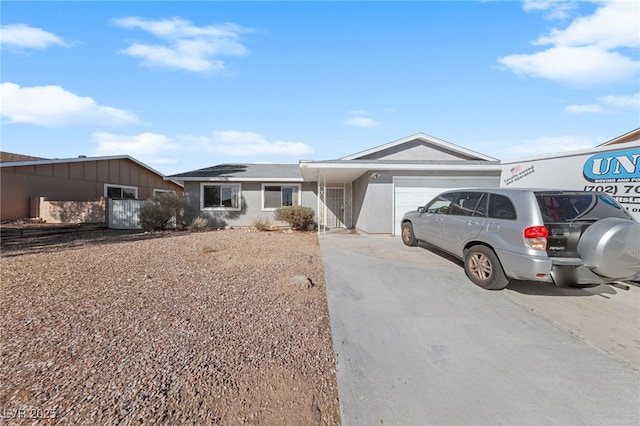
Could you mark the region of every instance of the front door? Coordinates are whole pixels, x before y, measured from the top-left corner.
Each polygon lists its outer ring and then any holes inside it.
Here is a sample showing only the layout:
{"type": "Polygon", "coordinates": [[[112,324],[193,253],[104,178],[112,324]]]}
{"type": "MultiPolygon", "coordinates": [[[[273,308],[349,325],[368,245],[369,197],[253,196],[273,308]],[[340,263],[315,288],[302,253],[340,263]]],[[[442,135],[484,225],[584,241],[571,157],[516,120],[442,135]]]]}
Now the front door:
{"type": "Polygon", "coordinates": [[[327,188],[326,193],[326,205],[327,209],[326,220],[326,227],[331,228],[337,228],[344,227],[344,215],[345,211],[344,194],[344,188],[327,188]]]}

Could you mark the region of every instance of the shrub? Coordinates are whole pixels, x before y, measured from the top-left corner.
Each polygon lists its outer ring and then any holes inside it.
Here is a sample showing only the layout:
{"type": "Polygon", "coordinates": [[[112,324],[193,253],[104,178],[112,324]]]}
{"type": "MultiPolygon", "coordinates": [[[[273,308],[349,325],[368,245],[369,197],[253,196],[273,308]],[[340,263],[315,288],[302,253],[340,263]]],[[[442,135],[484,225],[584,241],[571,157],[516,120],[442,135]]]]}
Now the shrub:
{"type": "Polygon", "coordinates": [[[183,213],[185,206],[185,198],[172,192],[168,192],[155,195],[150,199],[146,200],[141,208],[140,215],[140,221],[141,225],[144,230],[152,230],[167,229],[169,223],[173,220],[177,220],[183,213]]]}
{"type": "Polygon", "coordinates": [[[191,223],[190,228],[192,231],[199,232],[208,229],[208,221],[206,218],[202,217],[195,217],[191,223]]]}
{"type": "Polygon", "coordinates": [[[272,225],[270,220],[266,218],[258,218],[253,221],[253,226],[256,230],[261,231],[268,230],[272,228],[272,225]]]}
{"type": "Polygon", "coordinates": [[[309,207],[293,206],[289,206],[285,207],[282,207],[275,210],[275,220],[287,222],[293,229],[300,230],[306,230],[314,224],[314,213],[313,209],[309,207]]]}

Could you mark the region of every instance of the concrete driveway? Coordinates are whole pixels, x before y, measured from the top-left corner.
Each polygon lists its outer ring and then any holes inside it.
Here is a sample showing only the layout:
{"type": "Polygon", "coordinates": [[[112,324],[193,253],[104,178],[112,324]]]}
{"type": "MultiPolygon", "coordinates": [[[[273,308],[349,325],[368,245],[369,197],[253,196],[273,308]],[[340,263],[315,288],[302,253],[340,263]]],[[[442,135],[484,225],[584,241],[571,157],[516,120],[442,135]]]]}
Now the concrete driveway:
{"type": "MultiPolygon", "coordinates": [[[[527,302],[527,283],[499,292],[486,291],[471,283],[458,263],[420,247],[405,247],[398,238],[330,234],[319,239],[323,258],[334,347],[338,358],[337,375],[343,425],[585,425],[589,424],[640,425],[640,370],[633,364],[585,339],[527,302]]],[[[630,323],[609,325],[638,332],[638,305],[632,300],[630,323]]],[[[543,285],[546,297],[562,310],[563,290],[543,285]]],[[[575,290],[576,297],[597,298],[604,302],[613,300],[579,290],[575,290]]],[[[640,347],[640,337],[636,333],[635,348],[640,347]]],[[[606,291],[616,293],[616,289],[606,286],[606,291]]],[[[601,322],[608,321],[604,312],[601,322]]]]}

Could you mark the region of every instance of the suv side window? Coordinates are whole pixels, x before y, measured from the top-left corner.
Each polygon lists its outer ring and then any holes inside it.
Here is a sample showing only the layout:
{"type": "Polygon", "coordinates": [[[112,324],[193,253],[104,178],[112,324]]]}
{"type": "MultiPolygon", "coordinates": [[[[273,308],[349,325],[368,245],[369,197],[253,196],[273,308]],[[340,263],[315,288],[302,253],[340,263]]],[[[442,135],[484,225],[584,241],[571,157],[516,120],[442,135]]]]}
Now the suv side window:
{"type": "Polygon", "coordinates": [[[480,192],[460,192],[451,206],[449,214],[455,215],[470,216],[474,215],[479,201],[482,197],[483,194],[480,192]]]}
{"type": "Polygon", "coordinates": [[[513,204],[510,199],[505,196],[497,194],[489,194],[489,218],[508,219],[516,219],[516,212],[513,204]]]}
{"type": "Polygon", "coordinates": [[[450,206],[456,194],[455,192],[453,193],[446,193],[439,196],[434,199],[425,206],[426,213],[448,214],[449,212],[450,206]]]}
{"type": "Polygon", "coordinates": [[[480,199],[473,215],[473,216],[478,217],[486,217],[487,213],[487,202],[489,197],[487,193],[483,193],[481,199],[480,199]]]}

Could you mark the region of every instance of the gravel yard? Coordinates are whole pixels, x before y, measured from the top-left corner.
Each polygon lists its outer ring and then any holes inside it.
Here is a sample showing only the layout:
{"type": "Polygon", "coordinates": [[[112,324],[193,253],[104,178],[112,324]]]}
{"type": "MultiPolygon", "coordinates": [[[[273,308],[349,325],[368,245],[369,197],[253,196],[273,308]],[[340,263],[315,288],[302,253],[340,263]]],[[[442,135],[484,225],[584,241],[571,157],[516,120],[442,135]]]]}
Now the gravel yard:
{"type": "Polygon", "coordinates": [[[321,256],[316,233],[234,230],[199,232],[138,233],[103,230],[2,241],[2,296],[0,300],[0,416],[6,421],[27,424],[47,418],[49,424],[185,424],[330,425],[340,424],[337,384],[321,256]]]}

